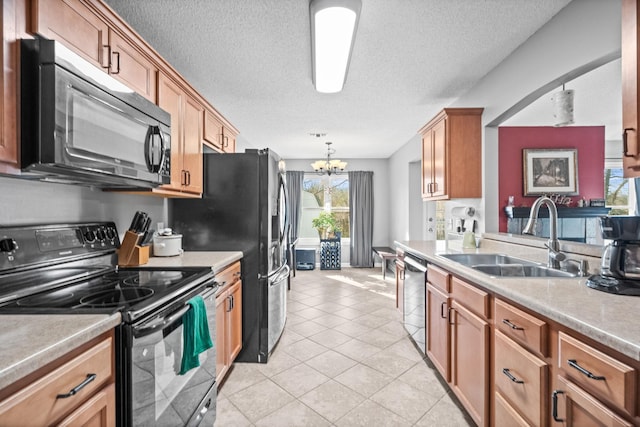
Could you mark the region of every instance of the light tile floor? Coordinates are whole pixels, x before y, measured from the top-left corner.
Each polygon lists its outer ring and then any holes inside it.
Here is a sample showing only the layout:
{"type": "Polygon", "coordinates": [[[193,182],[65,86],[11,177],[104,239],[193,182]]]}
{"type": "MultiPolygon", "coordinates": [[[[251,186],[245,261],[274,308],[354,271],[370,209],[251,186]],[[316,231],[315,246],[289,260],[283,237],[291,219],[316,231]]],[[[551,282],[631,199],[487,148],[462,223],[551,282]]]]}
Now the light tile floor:
{"type": "Polygon", "coordinates": [[[219,390],[216,427],[269,426],[293,427],[336,426],[342,427],[361,426],[470,426],[474,425],[438,375],[429,361],[421,356],[402,327],[400,314],[395,308],[395,280],[391,273],[384,281],[379,269],[344,268],[337,271],[323,270],[297,271],[288,295],[288,315],[285,330],[267,364],[236,363],[219,390]]]}

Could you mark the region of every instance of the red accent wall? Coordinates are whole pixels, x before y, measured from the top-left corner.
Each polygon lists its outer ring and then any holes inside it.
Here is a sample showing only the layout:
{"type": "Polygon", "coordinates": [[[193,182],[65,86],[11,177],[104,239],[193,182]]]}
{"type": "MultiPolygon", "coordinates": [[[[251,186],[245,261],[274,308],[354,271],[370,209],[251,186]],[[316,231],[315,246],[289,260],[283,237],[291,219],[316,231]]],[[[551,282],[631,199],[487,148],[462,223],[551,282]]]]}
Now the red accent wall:
{"type": "Polygon", "coordinates": [[[522,150],[526,148],[551,148],[556,149],[573,148],[577,149],[578,171],[578,188],[579,196],[571,196],[575,204],[578,199],[583,197],[587,199],[604,197],[604,126],[584,127],[499,127],[499,209],[500,215],[499,230],[504,233],[507,229],[507,220],[504,209],[508,202],[508,196],[514,196],[514,206],[531,206],[538,196],[524,197],[523,166],[523,157],[522,150]]]}

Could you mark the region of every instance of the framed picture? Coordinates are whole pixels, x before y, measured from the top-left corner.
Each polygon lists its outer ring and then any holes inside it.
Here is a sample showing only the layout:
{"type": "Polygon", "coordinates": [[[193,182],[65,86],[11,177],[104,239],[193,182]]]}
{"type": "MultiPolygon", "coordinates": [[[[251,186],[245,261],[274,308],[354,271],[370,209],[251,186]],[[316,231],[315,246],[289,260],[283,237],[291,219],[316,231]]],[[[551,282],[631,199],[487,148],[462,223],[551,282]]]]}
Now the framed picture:
{"type": "Polygon", "coordinates": [[[577,168],[577,149],[523,149],[523,156],[524,186],[524,195],[527,196],[549,194],[559,194],[578,195],[577,168]]]}

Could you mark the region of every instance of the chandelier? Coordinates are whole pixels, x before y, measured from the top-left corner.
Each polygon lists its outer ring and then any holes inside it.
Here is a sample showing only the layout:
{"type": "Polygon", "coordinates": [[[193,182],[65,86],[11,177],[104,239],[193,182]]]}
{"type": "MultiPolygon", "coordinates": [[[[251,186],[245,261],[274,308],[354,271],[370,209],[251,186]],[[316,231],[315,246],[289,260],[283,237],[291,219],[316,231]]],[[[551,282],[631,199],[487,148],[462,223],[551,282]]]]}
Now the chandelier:
{"type": "Polygon", "coordinates": [[[332,142],[326,142],[327,148],[327,155],[326,160],[320,160],[314,161],[311,165],[315,172],[319,174],[338,174],[344,171],[348,163],[337,159],[331,159],[331,155],[335,153],[335,149],[332,149],[331,146],[332,142]]]}

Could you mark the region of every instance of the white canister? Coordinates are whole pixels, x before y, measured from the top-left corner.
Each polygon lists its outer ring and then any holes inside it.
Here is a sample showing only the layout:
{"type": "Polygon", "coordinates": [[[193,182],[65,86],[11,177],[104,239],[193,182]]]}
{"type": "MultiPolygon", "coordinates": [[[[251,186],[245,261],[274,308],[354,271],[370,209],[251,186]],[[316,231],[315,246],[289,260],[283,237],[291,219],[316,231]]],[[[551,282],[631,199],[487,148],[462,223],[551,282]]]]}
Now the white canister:
{"type": "Polygon", "coordinates": [[[182,234],[173,234],[171,235],[158,235],[154,236],[153,243],[153,256],[175,256],[179,255],[183,253],[182,246],[182,234]]]}

